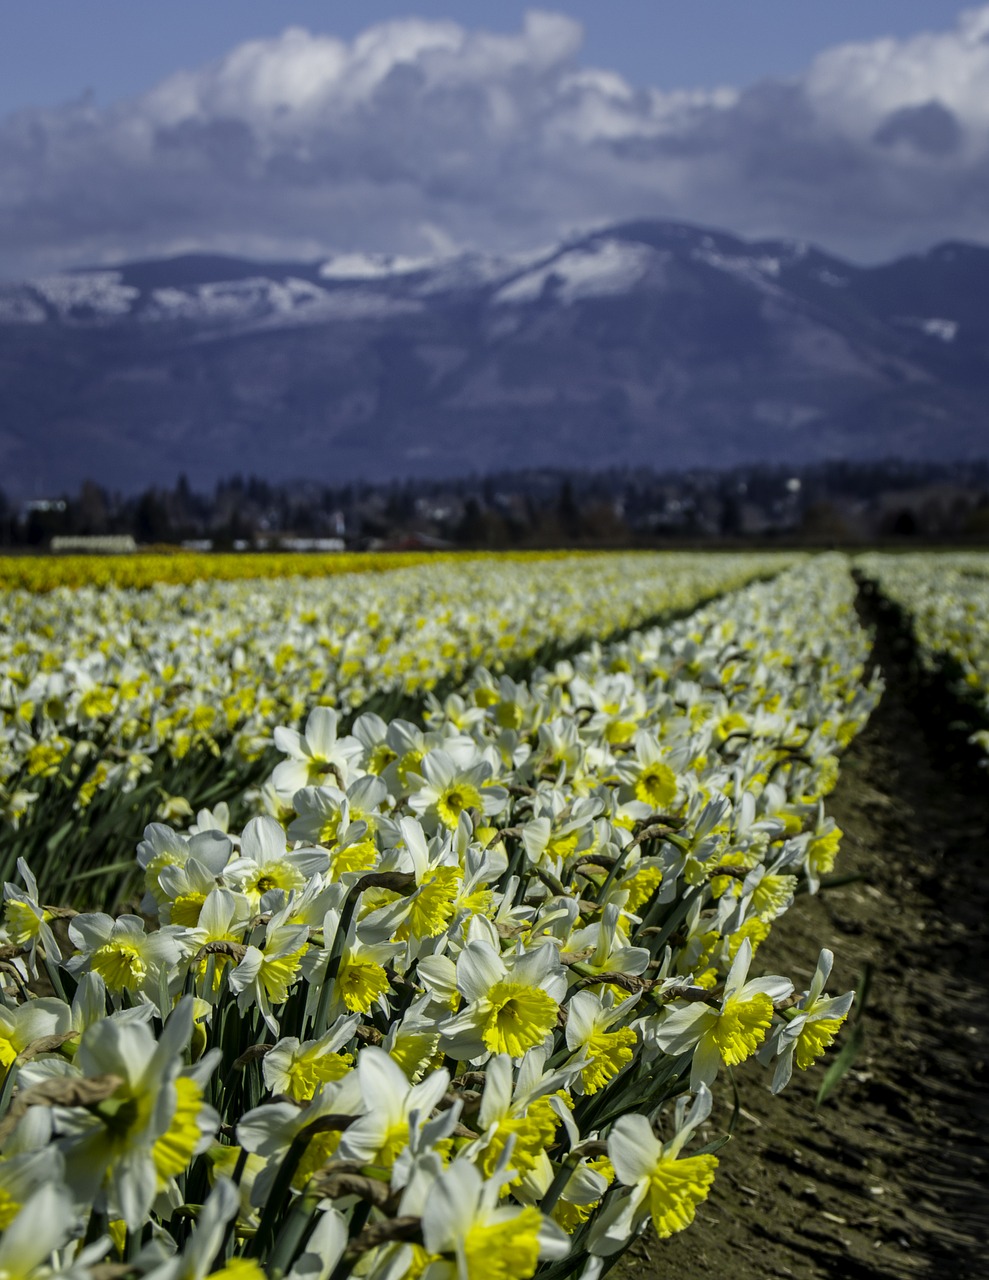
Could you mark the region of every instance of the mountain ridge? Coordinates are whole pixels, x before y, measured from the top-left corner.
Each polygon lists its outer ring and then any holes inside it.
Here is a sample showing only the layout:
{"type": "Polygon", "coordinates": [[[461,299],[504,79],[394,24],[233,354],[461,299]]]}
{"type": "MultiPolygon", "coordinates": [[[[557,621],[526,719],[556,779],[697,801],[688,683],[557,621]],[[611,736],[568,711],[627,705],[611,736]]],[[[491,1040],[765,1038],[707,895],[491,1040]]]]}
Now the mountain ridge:
{"type": "Polygon", "coordinates": [[[0,487],[37,491],[74,485],[87,476],[128,490],[187,472],[208,484],[235,467],[280,479],[306,474],[327,480],[486,471],[514,465],[689,465],[901,456],[912,459],[985,456],[989,405],[989,316],[979,304],[989,283],[989,249],[953,241],[879,267],[859,267],[798,240],[757,240],[681,223],[641,220],[608,227],[527,254],[489,255],[474,252],[425,260],[345,253],[309,262],[256,262],[227,255],[193,254],[64,272],[0,289],[0,487]]]}

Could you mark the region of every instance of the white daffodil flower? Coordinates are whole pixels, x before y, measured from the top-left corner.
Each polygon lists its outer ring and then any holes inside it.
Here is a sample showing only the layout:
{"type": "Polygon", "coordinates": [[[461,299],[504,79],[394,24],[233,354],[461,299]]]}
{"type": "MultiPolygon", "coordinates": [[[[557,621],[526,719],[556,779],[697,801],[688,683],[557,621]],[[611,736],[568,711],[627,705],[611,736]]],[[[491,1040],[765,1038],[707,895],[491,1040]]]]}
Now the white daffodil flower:
{"type": "Polygon", "coordinates": [[[317,706],[309,713],[303,734],[292,728],[280,726],[274,730],[274,745],[288,758],[276,767],[272,779],[276,793],[283,803],[290,804],[296,793],[305,787],[316,785],[331,777],[339,787],[346,788],[351,781],[352,767],[363,753],[363,745],[353,736],[338,737],[340,714],[333,708],[317,706]]]}
{"type": "Polygon", "coordinates": [[[445,1053],[473,1061],[482,1059],[492,1053],[504,1053],[515,1059],[521,1058],[528,1050],[546,1042],[556,1029],[560,1004],[566,992],[567,982],[555,947],[546,944],[528,951],[520,950],[502,957],[491,943],[476,938],[466,945],[456,961],[458,989],[466,1002],[465,1008],[440,1025],[441,1043],[445,1053]]]}
{"type": "Polygon", "coordinates": [[[420,943],[443,934],[455,917],[463,883],[460,862],[449,837],[435,837],[429,843],[420,823],[410,818],[403,818],[398,825],[402,844],[399,854],[402,868],[410,868],[415,879],[415,889],[367,915],[361,927],[372,936],[385,936],[409,942],[412,956],[418,954],[420,943]]]}
{"type": "Polygon", "coordinates": [[[834,867],[843,833],[833,818],[825,816],[822,801],[818,806],[817,820],[811,832],[796,839],[804,854],[803,867],[810,891],[816,893],[823,877],[831,873],[834,867]]]}
{"type": "Polygon", "coordinates": [[[29,1146],[18,1152],[16,1144],[9,1142],[5,1146],[4,1157],[0,1162],[0,1232],[6,1231],[21,1211],[25,1204],[39,1188],[47,1185],[56,1186],[63,1182],[64,1164],[61,1153],[50,1144],[37,1148],[29,1146]]]}
{"type": "Polygon", "coordinates": [[[290,839],[323,846],[331,850],[338,844],[343,833],[351,823],[364,822],[364,835],[374,836],[382,808],[389,800],[387,787],[380,778],[369,775],[355,779],[345,791],[335,786],[325,785],[304,788],[295,794],[292,802],[297,816],[289,826],[288,832],[290,839]]]}
{"type": "Polygon", "coordinates": [[[760,1060],[768,1065],[773,1057],[777,1057],[771,1088],[777,1094],[789,1083],[794,1065],[803,1070],[811,1066],[833,1042],[854,1001],[855,991],[836,997],[829,997],[823,993],[835,959],[831,951],[822,948],[810,987],[794,1007],[784,1011],[783,1018],[759,1052],[760,1060]]]}
{"type": "Polygon", "coordinates": [[[240,855],[225,868],[225,878],[232,887],[246,895],[256,908],[263,897],[270,890],[299,891],[305,887],[310,876],[328,870],[329,856],[323,848],[305,847],[291,850],[287,847],[285,831],[272,817],[263,816],[251,820],[241,836],[240,855]]]}
{"type": "Polygon", "coordinates": [[[492,1057],[486,1066],[484,1087],[477,1119],[482,1138],[465,1148],[485,1177],[512,1175],[511,1183],[521,1183],[526,1200],[544,1195],[554,1174],[546,1150],[555,1140],[558,1128],[565,1123],[572,1141],[579,1140],[567,1106],[558,1095],[572,1083],[574,1072],[570,1067],[554,1071],[545,1070],[545,1053],[537,1049],[525,1054],[515,1079],[511,1058],[503,1054],[492,1057]]]}
{"type": "Polygon", "coordinates": [[[341,1054],[337,1051],[353,1038],[360,1018],[356,1015],[340,1017],[323,1037],[317,1040],[302,1042],[296,1037],[287,1037],[279,1040],[263,1059],[263,1075],[266,1086],[275,1094],[286,1095],[300,1102],[308,1101],[322,1085],[342,1078],[352,1067],[354,1058],[349,1054],[341,1054]]]}
{"type": "Polygon", "coordinates": [[[304,925],[315,935],[321,934],[327,911],[341,903],[347,894],[343,886],[327,883],[321,873],[314,873],[304,888],[299,891],[269,890],[261,900],[262,914],[270,914],[268,925],[269,930],[285,926],[297,926],[304,925]]]}
{"type": "Polygon", "coordinates": [[[145,875],[145,894],[140,907],[146,914],[155,915],[166,894],[159,882],[160,875],[167,867],[183,867],[189,858],[193,857],[215,877],[221,875],[233,852],[233,841],[226,833],[211,829],[187,837],[176,832],[170,827],[161,823],[153,823],[145,828],[143,839],[138,845],[137,860],[145,875]]]}
{"type": "Polygon", "coordinates": [[[420,775],[410,777],[410,784],[415,788],[409,798],[410,808],[431,831],[439,827],[455,831],[463,811],[474,809],[487,816],[495,815],[503,809],[508,799],[508,791],[491,783],[493,770],[490,763],[478,754],[476,746],[471,742],[469,750],[454,750],[453,743],[446,743],[446,750],[434,749],[426,753],[420,764],[420,775]]]}
{"type": "MultiPolygon", "coordinates": [[[[430,995],[414,1000],[399,1021],[393,1023],[380,1045],[392,1060],[398,1065],[411,1083],[418,1083],[427,1073],[439,1065],[439,1033],[437,1027],[437,1018],[430,1013],[432,1003],[430,995]]],[[[447,1010],[441,1008],[440,1016],[447,1010]]]]}
{"type": "Polygon", "coordinates": [[[793,985],[788,979],[777,976],[746,980],[752,957],[751,942],[746,938],[739,948],[725,984],[719,1008],[706,1004],[691,1004],[671,1008],[652,1033],[653,1042],[666,1053],[676,1055],[693,1052],[690,1082],[691,1090],[713,1083],[722,1065],[734,1066],[754,1054],[771,1027],[775,1003],[785,1000],[792,993],[793,985]]]}
{"type": "Polygon", "coordinates": [[[459,838],[461,829],[470,826],[466,817],[462,823],[454,843],[463,871],[463,877],[454,901],[460,928],[464,927],[475,914],[492,916],[497,906],[497,896],[489,887],[500,878],[508,867],[503,845],[491,846],[490,841],[493,837],[490,827],[481,830],[477,836],[485,841],[481,846],[473,842],[473,833],[462,845],[459,838]]]}
{"type": "Polygon", "coordinates": [[[71,1008],[63,1001],[55,998],[41,997],[17,1006],[10,1006],[0,1003],[0,1069],[5,1074],[21,1054],[46,1038],[67,1035],[73,1031],[71,1008]]]}
{"type": "Polygon", "coordinates": [[[388,742],[389,723],[374,712],[364,712],[356,718],[352,727],[352,735],[361,745],[363,752],[359,760],[359,769],[368,775],[378,777],[396,760],[397,754],[388,742]]]}
{"type": "Polygon", "coordinates": [[[162,896],[159,900],[158,915],[163,924],[174,924],[189,928],[196,928],[200,913],[208,895],[217,888],[220,878],[215,870],[191,856],[180,866],[167,866],[159,873],[158,882],[162,896]]]}
{"type": "Polygon", "coordinates": [[[227,802],[221,800],[212,808],[202,808],[197,811],[195,823],[190,824],[189,831],[191,835],[207,832],[218,832],[229,837],[230,815],[230,810],[227,802]]]}
{"type": "Polygon", "coordinates": [[[422,759],[429,748],[431,738],[437,736],[427,734],[421,726],[399,718],[388,724],[382,757],[390,753],[393,757],[384,767],[380,774],[393,798],[407,796],[414,781],[418,778],[422,759]]]}
{"type": "Polygon", "coordinates": [[[612,1081],[633,1059],[638,1039],[636,1031],[630,1026],[621,1025],[639,1000],[639,993],[615,1004],[614,993],[609,988],[599,996],[588,991],[579,991],[569,1000],[565,1042],[576,1055],[571,1064],[579,1069],[579,1090],[586,1094],[593,1094],[612,1081]]]}
{"type": "Polygon", "coordinates": [[[41,1187],[30,1195],[0,1236],[0,1274],[7,1280],[45,1280],[49,1277],[67,1274],[53,1260],[52,1256],[76,1233],[76,1214],[73,1199],[67,1188],[56,1184],[41,1187]]]}
{"type": "Polygon", "coordinates": [[[187,928],[181,936],[182,947],[186,954],[182,973],[194,972],[196,994],[212,1004],[218,1000],[224,975],[230,968],[235,948],[241,946],[252,916],[252,905],[246,896],[225,888],[213,888],[207,895],[199,911],[195,927],[187,928]],[[231,944],[231,951],[227,954],[221,949],[205,951],[212,944],[231,944]]]}
{"type": "Polygon", "coordinates": [[[421,1006],[423,1017],[437,1027],[440,1020],[459,1008],[462,998],[457,982],[457,963],[450,955],[438,953],[420,957],[417,963],[417,976],[425,991],[421,1006]]]}
{"type": "Polygon", "coordinates": [[[600,815],[603,807],[601,800],[595,797],[580,797],[572,804],[566,804],[562,795],[550,792],[549,805],[539,806],[543,810],[522,826],[522,839],[529,859],[534,866],[543,864],[559,877],[566,861],[589,849],[594,842],[595,834],[593,820],[600,815]],[[560,818],[563,811],[570,814],[566,819],[560,818]]]}
{"type": "Polygon", "coordinates": [[[147,933],[141,916],[121,915],[116,920],[104,913],[85,913],[74,916],[69,927],[69,936],[78,953],[65,964],[71,973],[93,972],[99,975],[115,1002],[119,1003],[124,995],[146,999],[158,1005],[160,1011],[171,1006],[168,994],[170,976],[174,973],[181,953],[179,926],[169,926],[147,933]]]}
{"type": "Polygon", "coordinates": [[[627,789],[623,799],[634,799],[649,806],[651,812],[669,813],[674,811],[680,789],[680,781],[676,770],[672,767],[670,749],[646,729],[638,729],[630,742],[634,751],[617,766],[616,773],[627,789]]]}
{"type": "Polygon", "coordinates": [[[237,998],[238,1008],[243,1015],[253,1004],[257,1007],[264,1021],[274,1035],[278,1035],[280,1028],[273,1011],[287,1000],[292,986],[299,979],[302,960],[307,948],[309,929],[305,926],[288,926],[274,927],[268,926],[263,949],[249,944],[244,955],[229,973],[228,984],[230,990],[237,998]]]}
{"type": "Polygon", "coordinates": [[[428,1254],[441,1256],[429,1269],[430,1280],[525,1280],[533,1275],[540,1259],[559,1259],[569,1253],[569,1240],[564,1232],[532,1206],[520,1207],[499,1204],[500,1180],[485,1180],[474,1165],[460,1158],[434,1180],[422,1209],[423,1240],[428,1254]]]}
{"type": "Polygon", "coordinates": [[[719,1160],[713,1154],[682,1156],[682,1148],[693,1132],[711,1113],[711,1094],[702,1084],[689,1111],[685,1099],[678,1100],[675,1137],[665,1144],[656,1137],[646,1116],[634,1114],[620,1116],[615,1122],[606,1142],[617,1181],[631,1191],[613,1196],[592,1228],[588,1244],[590,1253],[606,1257],[622,1249],[630,1237],[642,1230],[650,1218],[659,1237],[663,1239],[691,1225],[698,1205],[708,1196],[719,1160]]]}
{"type": "Polygon", "coordinates": [[[784,871],[788,861],[782,856],[769,865],[759,864],[746,878],[741,889],[742,896],[749,899],[749,908],[756,917],[765,923],[770,923],[786,912],[792,904],[799,882],[797,877],[784,871]]]}
{"type": "Polygon", "coordinates": [[[582,957],[579,962],[579,972],[587,974],[614,972],[637,977],[644,973],[651,959],[650,952],[645,948],[632,946],[623,927],[621,910],[616,903],[608,903],[599,921],[574,931],[566,944],[565,954],[582,957]]]}
{"type": "Polygon", "coordinates": [[[411,1085],[402,1069],[382,1050],[369,1045],[358,1055],[356,1071],[360,1088],[363,1113],[343,1134],[338,1151],[339,1157],[389,1169],[410,1141],[410,1129],[422,1129],[422,1141],[430,1147],[450,1136],[458,1120],[460,1108],[456,1103],[433,1118],[432,1114],[447,1091],[450,1081],[449,1072],[443,1069],[429,1073],[420,1084],[411,1085]]]}
{"type": "Polygon", "coordinates": [[[51,913],[41,906],[37,882],[24,858],[17,858],[17,872],[25,886],[23,890],[8,882],[3,886],[4,914],[4,924],[8,941],[15,946],[27,949],[27,963],[32,974],[37,974],[37,952],[39,945],[50,962],[57,964],[61,961],[61,950],[50,927],[51,913]]]}
{"type": "Polygon", "coordinates": [[[564,777],[579,777],[584,757],[584,748],[577,723],[569,718],[557,717],[539,726],[537,744],[534,750],[533,761],[534,768],[541,776],[556,776],[561,782],[564,777]]]}
{"type": "MultiPolygon", "coordinates": [[[[89,972],[82,977],[73,996],[70,1015],[71,1027],[76,1034],[74,1038],[66,1041],[61,1052],[72,1058],[82,1037],[88,1027],[107,1018],[107,989],[102,979],[97,973],[89,972]]],[[[112,1017],[118,1022],[134,1021],[150,1023],[157,1012],[156,1006],[148,1002],[141,1002],[130,1008],[114,1010],[112,1017]]]]}
{"type": "Polygon", "coordinates": [[[81,1201],[95,1202],[136,1229],[144,1223],[154,1198],[169,1179],[185,1171],[192,1159],[207,1148],[220,1119],[204,1100],[204,1086],[220,1058],[220,1050],[211,1050],[193,1067],[183,1067],[183,1052],[191,1039],[193,1000],[187,996],[176,1006],[157,1041],[147,1023],[111,1017],[91,1025],[83,1035],[73,1062],[81,1077],[120,1081],[103,1100],[88,1108],[54,1107],[53,1120],[57,1148],[65,1155],[67,1181],[81,1201]]]}
{"type": "MultiPolygon", "coordinates": [[[[365,942],[361,938],[362,926],[352,919],[346,938],[339,943],[340,957],[335,979],[331,983],[327,1015],[329,1021],[347,1013],[368,1013],[375,1007],[387,1014],[390,982],[386,967],[405,951],[405,944],[381,941],[365,942]]],[[[331,948],[337,945],[337,934],[341,924],[341,910],[332,907],[324,917],[323,930],[324,948],[311,947],[302,962],[303,973],[309,984],[307,1000],[307,1017],[312,1018],[316,1013],[323,991],[323,983],[331,948]]],[[[316,1034],[322,1034],[326,1027],[315,1027],[316,1034]]]]}
{"type": "Polygon", "coordinates": [[[356,1071],[351,1071],[339,1080],[325,1083],[318,1089],[310,1103],[304,1107],[285,1101],[271,1102],[248,1111],[241,1117],[236,1130],[237,1141],[243,1149],[262,1158],[266,1165],[254,1178],[252,1204],[263,1207],[269,1195],[282,1163],[294,1141],[307,1129],[312,1133],[292,1181],[293,1188],[300,1191],[312,1176],[334,1157],[342,1136],[342,1128],[319,1129],[319,1122],[329,1117],[358,1117],[362,1110],[361,1092],[356,1071]]]}

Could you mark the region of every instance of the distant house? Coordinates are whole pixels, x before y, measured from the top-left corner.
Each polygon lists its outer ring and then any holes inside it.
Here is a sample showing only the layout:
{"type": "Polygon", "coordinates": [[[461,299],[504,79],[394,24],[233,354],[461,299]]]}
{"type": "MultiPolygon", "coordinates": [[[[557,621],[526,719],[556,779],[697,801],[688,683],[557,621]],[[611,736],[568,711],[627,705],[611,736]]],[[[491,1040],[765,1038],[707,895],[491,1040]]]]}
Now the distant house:
{"type": "Polygon", "coordinates": [[[65,499],[32,499],[22,504],[20,512],[21,521],[27,519],[31,514],[40,513],[64,513],[68,507],[65,499]]]}
{"type": "Polygon", "coordinates": [[[51,538],[50,549],[53,554],[129,554],[137,551],[137,545],[132,535],[104,535],[96,536],[74,535],[58,535],[51,538]]]}
{"type": "Polygon", "coordinates": [[[284,537],[278,538],[278,544],[283,550],[293,552],[341,552],[345,550],[345,543],[342,537],[284,537]]]}

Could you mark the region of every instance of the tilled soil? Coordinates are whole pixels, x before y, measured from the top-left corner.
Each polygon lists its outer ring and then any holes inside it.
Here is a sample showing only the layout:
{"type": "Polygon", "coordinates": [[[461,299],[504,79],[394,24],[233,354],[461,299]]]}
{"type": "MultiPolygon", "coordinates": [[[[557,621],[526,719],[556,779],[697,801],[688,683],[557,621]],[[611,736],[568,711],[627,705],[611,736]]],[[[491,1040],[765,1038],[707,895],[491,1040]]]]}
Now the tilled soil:
{"type": "MultiPolygon", "coordinates": [[[[824,1068],[799,1074],[777,1099],[768,1093],[767,1074],[751,1062],[737,1073],[742,1107],[732,1141],[724,1148],[714,1189],[689,1230],[663,1243],[647,1234],[628,1252],[617,1273],[629,1280],[774,1277],[880,1280],[921,1277],[968,1280],[989,1276],[989,827],[989,777],[955,723],[961,711],[942,687],[919,674],[898,620],[864,592],[861,603],[867,621],[878,628],[875,656],[884,672],[888,688],[870,723],[844,758],[841,779],[827,806],[845,833],[836,873],[862,878],[799,900],[777,925],[757,956],[758,972],[783,972],[806,985],[821,946],[832,948],[837,959],[829,990],[862,989],[864,973],[872,971],[862,1018],[863,1044],[851,1068],[820,1108],[814,1107],[824,1068]]],[[[714,1118],[727,1127],[732,1109],[731,1091],[722,1080],[714,1118]]]]}

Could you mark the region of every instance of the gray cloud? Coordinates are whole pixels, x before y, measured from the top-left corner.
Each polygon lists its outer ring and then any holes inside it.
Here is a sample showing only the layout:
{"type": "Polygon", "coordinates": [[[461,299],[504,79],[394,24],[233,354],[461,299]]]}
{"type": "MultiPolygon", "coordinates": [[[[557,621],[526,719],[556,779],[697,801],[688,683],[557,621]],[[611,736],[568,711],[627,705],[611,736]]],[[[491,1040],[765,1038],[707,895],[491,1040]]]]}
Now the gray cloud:
{"type": "Polygon", "coordinates": [[[351,43],[291,28],[277,39],[248,42],[215,64],[172,76],[138,100],[99,110],[88,102],[18,113],[0,123],[0,270],[11,276],[66,265],[199,248],[291,257],[352,249],[420,253],[456,247],[518,248],[553,239],[576,227],[629,217],[666,216],[721,225],[746,234],[783,234],[815,240],[857,258],[880,258],[945,237],[989,238],[989,16],[988,6],[965,13],[951,31],[831,48],[793,81],[698,93],[633,90],[619,75],[580,64],[580,26],[564,16],[534,11],[513,37],[468,30],[454,23],[410,20],[373,26],[351,43]]]}
{"type": "Polygon", "coordinates": [[[963,139],[963,131],[955,115],[938,101],[931,101],[918,106],[903,107],[891,112],[874,135],[874,140],[881,145],[893,146],[903,141],[919,152],[933,156],[951,154],[957,150],[963,139]]]}

